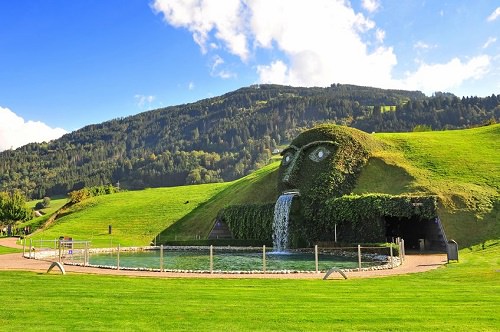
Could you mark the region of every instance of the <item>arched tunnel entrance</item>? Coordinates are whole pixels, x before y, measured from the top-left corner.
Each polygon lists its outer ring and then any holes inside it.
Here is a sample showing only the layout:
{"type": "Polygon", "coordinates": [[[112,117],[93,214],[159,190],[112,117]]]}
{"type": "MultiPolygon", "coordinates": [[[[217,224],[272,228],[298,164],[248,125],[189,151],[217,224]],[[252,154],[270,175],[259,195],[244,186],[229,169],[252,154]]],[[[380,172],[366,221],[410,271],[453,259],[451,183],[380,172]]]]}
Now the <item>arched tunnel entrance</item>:
{"type": "Polygon", "coordinates": [[[411,218],[395,217],[386,216],[384,219],[385,223],[386,237],[389,242],[393,242],[395,238],[399,237],[405,240],[405,250],[436,251],[446,252],[446,242],[445,237],[442,233],[438,218],[432,219],[423,219],[419,216],[412,216],[411,218]]]}

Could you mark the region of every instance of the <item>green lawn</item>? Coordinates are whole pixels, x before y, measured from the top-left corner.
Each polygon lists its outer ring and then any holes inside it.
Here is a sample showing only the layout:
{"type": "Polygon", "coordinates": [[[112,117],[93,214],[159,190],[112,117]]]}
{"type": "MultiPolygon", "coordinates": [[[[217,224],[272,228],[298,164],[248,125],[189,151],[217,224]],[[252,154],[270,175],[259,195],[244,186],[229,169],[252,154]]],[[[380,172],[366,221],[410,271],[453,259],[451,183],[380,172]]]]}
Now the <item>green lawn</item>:
{"type": "Polygon", "coordinates": [[[5,254],[13,253],[17,253],[22,252],[22,249],[12,248],[8,247],[0,246],[0,255],[5,254]]]}
{"type": "Polygon", "coordinates": [[[113,330],[255,331],[466,331],[498,331],[500,327],[500,243],[488,242],[485,249],[461,250],[460,262],[426,273],[373,279],[297,280],[249,279],[164,279],[72,274],[66,275],[25,272],[0,272],[0,285],[6,285],[0,296],[0,303],[4,304],[0,318],[0,330],[8,331],[21,330],[113,330]]]}

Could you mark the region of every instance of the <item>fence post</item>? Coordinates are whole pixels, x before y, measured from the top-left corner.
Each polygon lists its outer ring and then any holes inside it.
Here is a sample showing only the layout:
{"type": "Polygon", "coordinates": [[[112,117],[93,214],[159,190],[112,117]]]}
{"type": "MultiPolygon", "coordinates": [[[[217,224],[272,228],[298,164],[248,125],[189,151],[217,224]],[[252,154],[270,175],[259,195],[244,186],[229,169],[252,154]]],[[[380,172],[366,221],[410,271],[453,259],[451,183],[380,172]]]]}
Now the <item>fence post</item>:
{"type": "Polygon", "coordinates": [[[393,257],[393,252],[392,243],[390,246],[390,266],[392,270],[394,268],[393,257]]]}
{"type": "Polygon", "coordinates": [[[404,243],[404,239],[401,239],[401,243],[402,261],[406,260],[405,259],[405,250],[404,243]]]}
{"type": "Polygon", "coordinates": [[[210,259],[210,272],[212,275],[213,271],[213,245],[210,245],[210,251],[209,249],[210,259]]]}
{"type": "Polygon", "coordinates": [[[84,252],[84,266],[87,266],[89,263],[89,254],[88,241],[86,241],[85,244],[84,249],[85,247],[84,252]]]}
{"type": "Polygon", "coordinates": [[[358,243],[358,271],[361,271],[361,247],[358,243]]]}
{"type": "Polygon", "coordinates": [[[117,255],[117,270],[121,269],[120,268],[120,244],[118,244],[117,255]]]}
{"type": "Polygon", "coordinates": [[[315,272],[318,273],[319,273],[318,262],[318,245],[315,245],[315,272]]]}
{"type": "Polygon", "coordinates": [[[334,234],[334,238],[336,244],[337,242],[337,223],[335,223],[334,234]]]}
{"type": "Polygon", "coordinates": [[[63,240],[59,239],[59,263],[63,262],[62,261],[62,241],[63,240]]]}
{"type": "Polygon", "coordinates": [[[25,258],[25,250],[26,238],[23,238],[23,258],[25,258]]]}
{"type": "Polygon", "coordinates": [[[32,242],[33,242],[31,238],[30,240],[29,253],[28,258],[31,259],[32,247],[32,242]]]}
{"type": "Polygon", "coordinates": [[[164,264],[163,259],[163,245],[164,244],[160,245],[160,272],[163,272],[163,268],[164,264]]]}
{"type": "Polygon", "coordinates": [[[263,245],[263,251],[262,255],[263,265],[263,273],[266,273],[266,247],[267,246],[263,245]]]}

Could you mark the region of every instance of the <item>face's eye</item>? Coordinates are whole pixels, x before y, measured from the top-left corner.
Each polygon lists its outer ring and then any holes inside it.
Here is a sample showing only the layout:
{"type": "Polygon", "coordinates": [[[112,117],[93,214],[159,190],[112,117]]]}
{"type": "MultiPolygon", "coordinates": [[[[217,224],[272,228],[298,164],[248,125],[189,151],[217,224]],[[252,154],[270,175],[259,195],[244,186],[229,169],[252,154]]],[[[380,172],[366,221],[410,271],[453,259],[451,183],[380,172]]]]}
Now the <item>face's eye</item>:
{"type": "Polygon", "coordinates": [[[293,153],[289,152],[288,152],[283,156],[282,160],[282,164],[283,166],[287,166],[293,159],[293,153]]]}
{"type": "Polygon", "coordinates": [[[316,148],[309,154],[309,157],[312,161],[319,162],[326,158],[331,152],[326,148],[321,146],[316,148]]]}

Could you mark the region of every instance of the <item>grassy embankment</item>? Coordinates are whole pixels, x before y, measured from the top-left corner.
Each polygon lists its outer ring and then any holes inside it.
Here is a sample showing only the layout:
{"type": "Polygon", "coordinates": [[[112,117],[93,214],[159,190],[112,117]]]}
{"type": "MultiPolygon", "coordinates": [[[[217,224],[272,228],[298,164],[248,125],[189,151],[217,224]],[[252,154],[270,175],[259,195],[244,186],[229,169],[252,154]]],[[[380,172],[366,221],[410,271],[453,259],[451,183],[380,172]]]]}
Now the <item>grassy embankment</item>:
{"type": "Polygon", "coordinates": [[[19,330],[104,330],[125,330],[268,331],[332,331],[336,330],[403,331],[498,331],[500,327],[500,242],[488,242],[486,249],[478,248],[461,250],[460,263],[455,263],[431,272],[393,277],[368,279],[305,280],[245,279],[170,279],[70,274],[66,275],[25,272],[0,272],[0,284],[7,286],[9,291],[0,292],[0,303],[4,303],[0,317],[0,330],[8,331],[19,330]]]}
{"type": "MultiPolygon", "coordinates": [[[[500,124],[471,130],[408,133],[374,134],[375,138],[385,143],[385,148],[374,151],[374,156],[365,168],[354,192],[358,194],[372,192],[395,194],[408,193],[425,193],[437,195],[440,199],[439,212],[449,238],[454,238],[462,247],[500,237],[499,213],[500,161],[500,124]]],[[[57,220],[51,227],[32,236],[36,238],[54,239],[62,235],[80,239],[90,239],[95,246],[114,244],[129,245],[147,245],[160,231],[162,239],[175,240],[186,240],[198,237],[204,238],[208,235],[218,211],[225,206],[233,204],[273,202],[277,196],[276,187],[278,163],[274,163],[244,178],[230,183],[153,189],[98,197],[74,206],[68,213],[57,220]],[[113,234],[108,235],[108,224],[113,226],[113,234]]]]}
{"type": "Polygon", "coordinates": [[[42,239],[54,239],[65,236],[80,240],[91,240],[94,247],[124,245],[122,246],[149,245],[158,234],[166,229],[161,238],[172,240],[192,240],[198,238],[205,238],[210,231],[215,217],[220,209],[229,204],[249,202],[259,202],[269,198],[273,200],[275,196],[274,191],[276,181],[271,171],[277,167],[273,164],[239,180],[233,182],[165,188],[159,188],[126,192],[92,198],[72,207],[61,216],[49,227],[34,233],[29,237],[35,240],[42,239]],[[265,181],[270,182],[258,191],[253,190],[253,185],[265,181]],[[108,234],[108,225],[112,225],[112,234],[108,234]]]}
{"type": "MultiPolygon", "coordinates": [[[[498,239],[500,235],[500,153],[500,124],[485,127],[463,130],[432,132],[385,134],[376,134],[376,137],[387,143],[389,147],[374,154],[390,166],[379,168],[375,167],[371,176],[380,180],[377,182],[387,187],[386,191],[417,192],[430,193],[439,196],[439,214],[449,238],[453,238],[466,247],[490,239],[498,239]]],[[[374,182],[364,185],[366,189],[375,187],[374,182]]]]}

